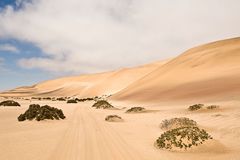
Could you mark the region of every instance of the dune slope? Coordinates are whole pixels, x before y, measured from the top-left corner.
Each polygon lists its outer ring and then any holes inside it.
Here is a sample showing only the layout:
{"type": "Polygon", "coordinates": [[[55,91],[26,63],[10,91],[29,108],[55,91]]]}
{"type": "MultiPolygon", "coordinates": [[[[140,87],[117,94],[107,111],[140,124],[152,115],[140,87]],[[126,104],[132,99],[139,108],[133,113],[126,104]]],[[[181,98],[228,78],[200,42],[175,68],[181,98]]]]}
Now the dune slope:
{"type": "Polygon", "coordinates": [[[234,98],[240,91],[240,38],[233,38],[235,39],[230,39],[211,43],[194,48],[189,50],[155,70],[141,79],[135,82],[123,90],[114,95],[111,99],[118,100],[125,100],[145,102],[157,102],[181,100],[204,100],[220,98],[234,98]]]}
{"type": "Polygon", "coordinates": [[[70,77],[66,77],[47,81],[31,86],[24,87],[20,87],[6,92],[0,93],[0,96],[44,96],[42,97],[51,96],[74,96],[85,97],[100,96],[104,94],[110,95],[115,93],[121,90],[138,79],[149,73],[160,66],[167,61],[160,61],[157,62],[138,67],[132,68],[128,68],[115,71],[95,74],[83,75],[70,77]]]}

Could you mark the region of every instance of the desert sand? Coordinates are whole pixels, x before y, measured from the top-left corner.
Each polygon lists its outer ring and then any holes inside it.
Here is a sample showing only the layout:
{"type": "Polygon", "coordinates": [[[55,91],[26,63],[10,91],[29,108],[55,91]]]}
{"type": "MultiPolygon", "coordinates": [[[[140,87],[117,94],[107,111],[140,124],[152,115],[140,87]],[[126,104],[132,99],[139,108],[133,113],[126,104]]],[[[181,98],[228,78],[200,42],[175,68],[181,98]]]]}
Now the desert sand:
{"type": "MultiPolygon", "coordinates": [[[[67,104],[64,102],[54,102],[48,101],[34,102],[40,104],[48,104],[55,107],[61,108],[67,117],[65,120],[53,121],[43,121],[39,122],[35,121],[18,122],[16,118],[19,114],[24,112],[27,108],[30,102],[26,101],[21,101],[22,107],[16,108],[10,107],[0,108],[0,124],[1,128],[0,133],[0,159],[7,159],[16,160],[20,159],[29,160],[33,159],[42,160],[76,159],[93,160],[110,160],[114,159],[118,160],[150,160],[166,159],[175,160],[179,159],[184,160],[196,159],[223,160],[228,159],[235,160],[239,160],[240,147],[239,142],[240,138],[240,111],[239,107],[240,102],[230,102],[222,103],[221,110],[213,111],[191,113],[186,110],[186,106],[155,106],[145,107],[149,110],[154,110],[154,112],[150,112],[135,114],[126,114],[124,110],[111,110],[95,109],[91,107],[92,102],[87,102],[75,104],[67,104]],[[167,118],[180,117],[185,116],[197,121],[199,125],[206,129],[214,138],[214,140],[201,146],[185,152],[174,152],[158,149],[154,147],[155,140],[160,136],[163,131],[159,127],[161,121],[167,118]],[[125,120],[122,122],[107,122],[103,119],[110,114],[116,114],[121,116],[125,120]]],[[[119,108],[124,106],[119,104],[119,108]]]]}
{"type": "Polygon", "coordinates": [[[215,42],[197,47],[189,50],[161,66],[146,76],[138,80],[116,94],[112,98],[115,100],[129,100],[139,102],[139,101],[148,103],[152,102],[154,103],[166,101],[179,101],[184,100],[184,102],[188,101],[205,100],[214,100],[239,99],[240,83],[240,38],[231,39],[215,42]]]}
{"type": "MultiPolygon", "coordinates": [[[[189,50],[177,57],[167,61],[161,61],[139,67],[125,69],[109,72],[96,74],[62,78],[44,82],[28,87],[22,87],[1,93],[0,96],[11,97],[50,97],[69,96],[81,98],[104,95],[113,95],[107,100],[118,109],[96,109],[91,107],[94,102],[82,102],[75,104],[69,104],[65,102],[41,100],[43,101],[15,99],[20,103],[22,107],[0,107],[0,159],[19,160],[19,159],[28,160],[112,160],[189,160],[240,160],[240,91],[240,38],[234,38],[203,45],[189,50]],[[196,121],[200,127],[206,130],[214,138],[199,146],[182,152],[170,151],[156,148],[154,144],[156,140],[164,131],[159,126],[162,120],[177,117],[187,117],[196,121]],[[62,109],[67,119],[55,121],[50,120],[17,122],[17,117],[27,109],[30,104],[45,104],[62,109]],[[207,105],[219,105],[220,109],[195,111],[191,112],[187,110],[188,106],[197,103],[203,103],[207,105]],[[124,113],[128,109],[136,106],[145,107],[147,112],[132,114],[124,113]],[[108,122],[104,120],[107,115],[118,115],[123,118],[123,122],[108,122]]],[[[5,99],[0,97],[0,101],[5,99]]]]}

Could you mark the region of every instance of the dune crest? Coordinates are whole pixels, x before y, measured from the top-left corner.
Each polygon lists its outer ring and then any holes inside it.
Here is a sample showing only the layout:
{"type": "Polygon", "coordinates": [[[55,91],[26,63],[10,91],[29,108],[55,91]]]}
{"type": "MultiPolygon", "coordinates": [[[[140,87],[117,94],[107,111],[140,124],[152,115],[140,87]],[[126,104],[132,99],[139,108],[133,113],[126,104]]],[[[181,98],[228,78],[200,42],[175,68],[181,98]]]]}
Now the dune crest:
{"type": "Polygon", "coordinates": [[[231,98],[240,92],[240,38],[233,38],[235,39],[230,39],[211,43],[194,48],[189,50],[155,70],[151,73],[141,79],[136,81],[123,90],[113,96],[112,99],[117,100],[126,100],[142,102],[157,102],[179,100],[191,100],[223,98],[231,98]]]}

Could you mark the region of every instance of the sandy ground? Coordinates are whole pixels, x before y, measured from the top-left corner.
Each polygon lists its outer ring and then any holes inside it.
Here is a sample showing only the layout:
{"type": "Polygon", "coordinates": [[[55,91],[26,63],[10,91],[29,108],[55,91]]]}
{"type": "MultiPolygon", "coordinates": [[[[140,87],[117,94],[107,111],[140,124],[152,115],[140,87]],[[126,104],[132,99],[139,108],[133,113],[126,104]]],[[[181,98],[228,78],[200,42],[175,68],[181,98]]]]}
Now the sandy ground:
{"type": "Polygon", "coordinates": [[[40,122],[34,121],[17,122],[17,116],[26,110],[30,102],[28,101],[19,101],[23,107],[0,107],[0,160],[17,160],[21,159],[28,160],[83,160],[156,160],[164,159],[173,160],[227,160],[240,160],[240,114],[239,101],[221,102],[219,110],[207,111],[190,112],[185,109],[189,106],[184,105],[158,106],[153,106],[145,107],[150,111],[146,113],[132,114],[126,114],[124,111],[131,106],[115,102],[111,102],[119,108],[127,107],[128,108],[118,110],[104,110],[91,108],[92,103],[88,102],[75,104],[67,104],[64,102],[38,101],[35,103],[46,104],[63,109],[67,118],[65,120],[53,121],[44,121],[40,122]],[[206,129],[214,138],[214,140],[192,150],[185,152],[172,152],[158,149],[154,147],[155,140],[160,136],[163,131],[159,127],[160,122],[166,118],[183,117],[188,117],[198,122],[199,126],[206,129]],[[103,120],[109,114],[117,114],[123,118],[125,122],[107,122],[103,120]]]}

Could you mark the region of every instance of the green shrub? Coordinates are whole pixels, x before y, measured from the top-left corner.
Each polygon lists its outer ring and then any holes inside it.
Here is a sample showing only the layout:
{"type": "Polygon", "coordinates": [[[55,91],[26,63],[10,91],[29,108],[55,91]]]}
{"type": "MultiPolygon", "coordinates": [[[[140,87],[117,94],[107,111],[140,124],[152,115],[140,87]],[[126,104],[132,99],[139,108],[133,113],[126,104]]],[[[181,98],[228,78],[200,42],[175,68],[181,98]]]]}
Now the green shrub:
{"type": "Polygon", "coordinates": [[[19,103],[12,100],[5,100],[7,101],[2,101],[0,104],[0,106],[20,106],[20,104],[19,103]]]}
{"type": "Polygon", "coordinates": [[[59,120],[61,117],[61,119],[65,119],[65,117],[61,109],[56,108],[45,105],[41,107],[40,105],[36,104],[31,104],[28,109],[28,110],[25,111],[25,113],[19,115],[18,120],[18,121],[31,120],[36,119],[37,121],[46,120],[44,119],[49,119],[53,120],[55,119],[59,120]]]}
{"type": "Polygon", "coordinates": [[[197,127],[179,127],[181,128],[177,128],[164,132],[156,141],[156,143],[159,148],[165,149],[169,149],[169,150],[177,148],[178,149],[185,149],[185,150],[194,146],[197,146],[201,144],[207,140],[212,138],[206,131],[197,127]]]}
{"type": "Polygon", "coordinates": [[[119,122],[124,120],[120,117],[121,116],[116,115],[108,115],[105,119],[105,121],[114,122],[119,122]]]}
{"type": "Polygon", "coordinates": [[[163,120],[161,124],[160,125],[161,129],[165,129],[167,130],[181,127],[196,126],[197,126],[197,122],[188,118],[184,117],[179,117],[181,118],[175,118],[163,120]]]}
{"type": "Polygon", "coordinates": [[[191,111],[195,111],[200,109],[205,105],[201,104],[194,104],[196,105],[189,106],[188,110],[191,111]]]}
{"type": "Polygon", "coordinates": [[[76,103],[78,102],[74,99],[71,99],[67,100],[67,103],[76,103]]]}
{"type": "Polygon", "coordinates": [[[96,107],[94,108],[99,109],[101,108],[104,109],[114,108],[110,103],[105,100],[101,100],[96,102],[95,102],[92,107],[96,107]]]}
{"type": "Polygon", "coordinates": [[[144,112],[146,109],[142,107],[133,107],[129,109],[125,112],[128,113],[137,113],[144,112]]]}
{"type": "Polygon", "coordinates": [[[217,109],[221,106],[215,105],[209,105],[211,106],[207,106],[206,108],[212,110],[213,109],[217,109]]]}

